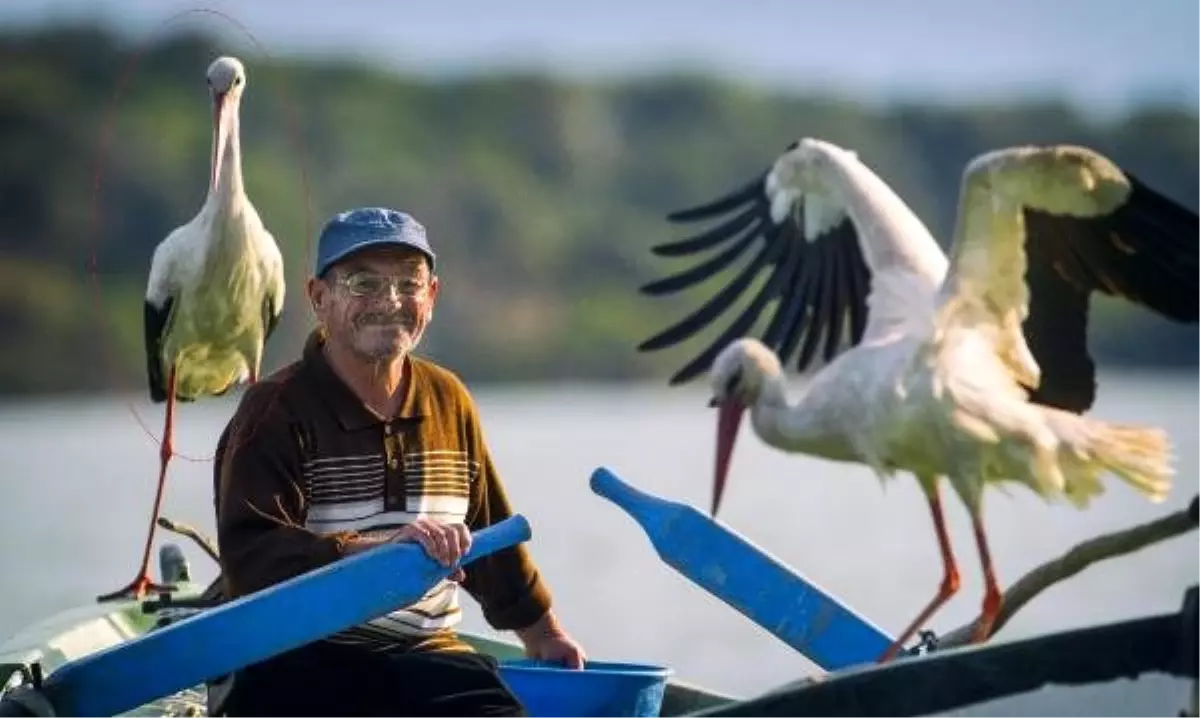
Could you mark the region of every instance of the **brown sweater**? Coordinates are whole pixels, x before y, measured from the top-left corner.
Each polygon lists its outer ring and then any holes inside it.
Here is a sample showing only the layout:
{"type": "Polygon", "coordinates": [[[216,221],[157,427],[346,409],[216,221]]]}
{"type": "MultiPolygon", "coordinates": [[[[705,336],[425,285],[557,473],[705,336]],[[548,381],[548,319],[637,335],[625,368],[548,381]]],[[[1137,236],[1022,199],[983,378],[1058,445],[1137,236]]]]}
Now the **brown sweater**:
{"type": "MultiPolygon", "coordinates": [[[[392,530],[423,515],[446,522],[462,521],[474,532],[513,514],[503,486],[485,445],[476,406],[464,384],[450,371],[415,356],[405,360],[409,379],[402,405],[394,418],[385,422],[368,410],[326,362],[318,333],[308,339],[302,358],[249,388],[217,445],[214,475],[219,549],[227,593],[236,598],[338,560],[343,555],[347,540],[359,533],[392,530]]],[[[478,601],[489,624],[498,630],[524,628],[540,618],[550,607],[550,595],[523,544],[468,564],[462,586],[478,601]]],[[[443,581],[418,603],[354,629],[349,640],[383,642],[443,634],[460,620],[456,584],[443,581]]]]}

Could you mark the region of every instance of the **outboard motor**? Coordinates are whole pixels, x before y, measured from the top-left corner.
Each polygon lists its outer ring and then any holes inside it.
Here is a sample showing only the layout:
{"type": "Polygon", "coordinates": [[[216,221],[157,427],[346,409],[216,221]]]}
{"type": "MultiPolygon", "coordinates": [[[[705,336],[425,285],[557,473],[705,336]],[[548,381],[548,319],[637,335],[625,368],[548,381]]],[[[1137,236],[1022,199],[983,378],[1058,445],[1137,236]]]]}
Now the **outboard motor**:
{"type": "Polygon", "coordinates": [[[40,690],[42,675],[40,664],[35,663],[29,668],[22,666],[11,674],[8,681],[0,688],[0,716],[23,716],[32,717],[55,716],[56,712],[49,700],[40,690]]]}
{"type": "Polygon", "coordinates": [[[46,697],[30,685],[21,685],[5,693],[0,700],[0,716],[56,716],[53,708],[46,697]]]}
{"type": "Polygon", "coordinates": [[[173,543],[168,543],[159,549],[159,569],[163,582],[168,585],[190,582],[191,578],[190,571],[190,566],[180,547],[173,543]]]}

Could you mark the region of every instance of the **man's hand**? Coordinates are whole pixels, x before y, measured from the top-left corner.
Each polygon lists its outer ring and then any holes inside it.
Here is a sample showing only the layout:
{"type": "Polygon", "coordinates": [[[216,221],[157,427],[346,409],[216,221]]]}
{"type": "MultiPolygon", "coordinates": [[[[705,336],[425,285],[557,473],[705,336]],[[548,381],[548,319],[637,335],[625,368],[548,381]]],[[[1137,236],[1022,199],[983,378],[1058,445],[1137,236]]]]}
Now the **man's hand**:
{"type": "MultiPolygon", "coordinates": [[[[446,566],[452,565],[460,559],[470,547],[472,538],[466,526],[460,523],[444,523],[425,517],[418,517],[415,521],[404,526],[390,535],[378,536],[362,536],[355,539],[349,544],[348,553],[354,553],[387,543],[417,542],[423,547],[427,555],[446,566]]],[[[448,578],[453,581],[460,581],[464,576],[463,570],[459,568],[448,578]]]]}
{"type": "Polygon", "coordinates": [[[586,655],[581,646],[562,629],[553,613],[549,611],[533,624],[516,632],[524,645],[526,655],[531,658],[563,664],[570,668],[582,669],[586,661],[586,655]]]}

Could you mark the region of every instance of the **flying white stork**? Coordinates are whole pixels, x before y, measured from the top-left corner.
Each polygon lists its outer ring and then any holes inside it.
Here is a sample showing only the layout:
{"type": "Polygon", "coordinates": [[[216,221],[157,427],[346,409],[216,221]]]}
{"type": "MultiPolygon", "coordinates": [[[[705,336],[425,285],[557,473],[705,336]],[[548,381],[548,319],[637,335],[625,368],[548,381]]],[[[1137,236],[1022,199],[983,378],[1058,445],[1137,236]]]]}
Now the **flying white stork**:
{"type": "Polygon", "coordinates": [[[160,587],[152,583],[147,573],[150,551],[162,498],[167,466],[172,453],[172,430],[175,401],[191,402],[204,395],[221,395],[239,383],[258,380],[264,347],[281,317],[285,291],[283,259],[274,237],[267,231],[244,190],[239,137],[239,107],[246,83],[245,68],[236,57],[219,57],[206,70],[214,113],[210,183],[204,204],[193,220],[171,232],[156,248],[152,258],[144,306],[145,342],[149,391],[153,403],[166,403],[158,484],[139,573],[126,588],[97,598],[102,601],[129,596],[138,598],[160,587]]]}
{"type": "Polygon", "coordinates": [[[1046,498],[1062,496],[1080,509],[1103,490],[1099,476],[1111,471],[1154,501],[1166,497],[1171,479],[1168,436],[1156,429],[1083,418],[1095,398],[1095,368],[1086,348],[1090,294],[1117,295],[1179,322],[1196,323],[1198,306],[1198,215],[1153,190],[1100,154],[1076,146],[1014,147],[978,156],[963,175],[952,254],[948,260],[920,219],[854,153],[817,139],[794,142],[764,175],[722,198],[669,216],[679,222],[737,214],[697,236],[653,248],[659,254],[676,257],[730,244],[701,265],[643,287],[648,294],[672,293],[707,279],[758,243],[759,252],[742,271],[696,312],[640,345],[645,351],[676,344],[712,323],[761,274],[770,273],[743,313],[698,356],[672,378],[672,385],[690,379],[710,365],[714,406],[720,406],[712,513],[716,515],[742,411],[750,406],[753,428],[762,440],[780,450],[869,466],[882,482],[899,470],[915,474],[928,499],[945,570],[938,594],[879,659],[888,660],[958,588],[959,576],[944,523],[937,482],[946,477],[971,514],[987,589],[974,641],[986,640],[1001,602],[980,514],[985,482],[1018,481],[1046,498]],[[787,400],[781,362],[798,350],[797,370],[808,371],[823,344],[823,362],[796,403],[787,400]],[[743,338],[772,299],[777,307],[760,340],[743,338]]]}

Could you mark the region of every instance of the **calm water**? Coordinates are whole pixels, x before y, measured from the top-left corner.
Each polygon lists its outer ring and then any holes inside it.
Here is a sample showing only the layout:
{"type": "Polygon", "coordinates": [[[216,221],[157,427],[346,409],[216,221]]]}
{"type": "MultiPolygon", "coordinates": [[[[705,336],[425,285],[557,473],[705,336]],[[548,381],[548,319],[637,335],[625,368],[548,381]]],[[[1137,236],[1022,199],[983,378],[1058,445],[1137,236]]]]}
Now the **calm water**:
{"type": "MultiPolygon", "coordinates": [[[[660,495],[706,507],[716,419],[699,388],[669,391],[654,386],[568,387],[477,390],[488,439],[515,504],[534,524],[533,552],[553,590],[560,616],[595,658],[668,663],[685,679],[744,696],[807,673],[813,668],[805,659],[661,563],[638,526],[623,512],[589,492],[589,472],[603,464],[634,484],[660,495]]],[[[140,554],[156,474],[157,450],[130,412],[135,411],[157,436],[162,415],[146,402],[110,398],[10,404],[0,407],[0,451],[5,458],[0,518],[6,548],[0,552],[0,573],[8,585],[6,610],[0,614],[0,637],[28,622],[125,584],[140,554]]],[[[866,469],[777,454],[752,437],[746,425],[737,447],[723,517],[729,524],[892,632],[900,630],[932,594],[942,576],[926,506],[914,482],[904,477],[882,488],[866,469]]],[[[1152,378],[1134,375],[1105,375],[1096,416],[1162,424],[1177,442],[1179,477],[1166,505],[1154,506],[1116,480],[1088,512],[1043,503],[1024,490],[987,495],[986,519],[1002,583],[1008,583],[1030,568],[1094,534],[1122,528],[1184,506],[1197,491],[1198,384],[1195,377],[1152,378]]],[[[997,640],[1178,609],[1184,588],[1198,581],[1196,535],[1192,534],[1091,569],[1040,597],[1002,632],[997,640]]],[[[983,595],[967,513],[951,498],[947,511],[963,577],[963,589],[932,623],[941,632],[973,618],[983,595]]],[[[174,461],[164,513],[212,532],[211,461],[174,461]]],[[[176,449],[205,460],[235,404],[229,399],[185,406],[178,412],[176,449]]],[[[1119,692],[1079,712],[1129,714],[1145,709],[1149,684],[1120,687],[1119,692]]],[[[199,579],[215,577],[215,568],[202,553],[184,544],[199,579]]],[[[466,627],[486,629],[474,604],[468,601],[466,627]]],[[[1162,710],[1173,712],[1182,704],[1174,685],[1162,710]]]]}

